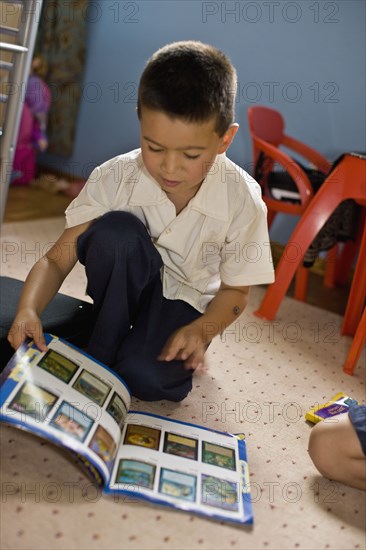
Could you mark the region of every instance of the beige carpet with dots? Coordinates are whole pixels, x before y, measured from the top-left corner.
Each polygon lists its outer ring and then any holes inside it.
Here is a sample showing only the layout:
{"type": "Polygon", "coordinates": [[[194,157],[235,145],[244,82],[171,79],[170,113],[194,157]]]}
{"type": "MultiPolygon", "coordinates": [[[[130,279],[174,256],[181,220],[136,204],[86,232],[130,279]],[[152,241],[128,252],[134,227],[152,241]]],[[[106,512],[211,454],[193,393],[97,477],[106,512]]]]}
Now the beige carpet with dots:
{"type": "MultiPolygon", "coordinates": [[[[117,502],[102,495],[62,450],[11,427],[3,426],[1,430],[1,484],[0,549],[136,549],[312,549],[365,549],[366,494],[323,478],[315,470],[306,451],[311,427],[304,419],[305,412],[314,404],[326,401],[338,391],[343,391],[361,402],[365,402],[365,357],[363,353],[352,377],[342,373],[342,366],[351,342],[351,338],[340,336],[341,316],[285,297],[275,321],[271,323],[260,320],[253,315],[265,291],[263,287],[252,288],[248,307],[241,319],[211,345],[207,354],[208,372],[195,377],[192,393],[180,405],[167,402],[145,403],[133,400],[134,409],[151,412],[233,433],[245,432],[247,442],[254,513],[253,528],[238,527],[205,519],[189,514],[137,502],[130,497],[117,502]]],[[[55,239],[63,227],[63,219],[57,219],[3,224],[1,237],[2,251],[1,274],[23,279],[33,263],[55,239]]],[[[77,266],[63,286],[62,292],[84,299],[85,279],[81,266],[77,266]]]]}

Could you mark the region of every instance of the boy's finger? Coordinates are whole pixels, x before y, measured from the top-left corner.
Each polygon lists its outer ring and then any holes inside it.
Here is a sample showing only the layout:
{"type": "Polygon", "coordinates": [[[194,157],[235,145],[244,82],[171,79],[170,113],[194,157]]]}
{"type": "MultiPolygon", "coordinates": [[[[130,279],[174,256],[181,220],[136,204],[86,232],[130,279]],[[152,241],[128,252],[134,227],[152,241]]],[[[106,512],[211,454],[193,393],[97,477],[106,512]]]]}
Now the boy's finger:
{"type": "Polygon", "coordinates": [[[34,328],[36,329],[26,330],[25,331],[25,337],[29,337],[33,339],[35,344],[41,351],[45,351],[48,349],[45,340],[43,332],[39,327],[34,328]]]}
{"type": "Polygon", "coordinates": [[[194,342],[189,343],[189,341],[182,351],[179,358],[185,361],[194,361],[194,358],[199,356],[200,355],[200,351],[196,346],[194,342]]]}
{"type": "Polygon", "coordinates": [[[47,351],[48,348],[45,341],[43,334],[41,335],[43,336],[38,336],[33,338],[36,345],[40,351],[47,351]]]}
{"type": "Polygon", "coordinates": [[[169,361],[177,358],[181,351],[184,350],[184,340],[180,337],[173,337],[172,340],[168,341],[163,348],[158,357],[159,360],[169,361]]]}
{"type": "Polygon", "coordinates": [[[189,369],[194,370],[203,366],[204,357],[202,352],[200,351],[202,350],[196,350],[192,352],[192,353],[187,359],[184,364],[185,368],[189,369]]]}
{"type": "Polygon", "coordinates": [[[185,361],[189,359],[190,357],[195,355],[201,353],[199,349],[197,349],[197,345],[196,341],[188,339],[184,341],[184,346],[183,344],[181,348],[177,353],[176,352],[175,359],[179,359],[185,361]]]}
{"type": "Polygon", "coordinates": [[[22,338],[18,336],[16,337],[12,335],[8,335],[8,340],[10,344],[14,350],[18,349],[18,348],[24,340],[24,337],[22,340],[22,338]]]}
{"type": "Polygon", "coordinates": [[[164,347],[158,357],[159,360],[169,361],[175,359],[179,353],[181,349],[179,346],[173,346],[169,345],[171,346],[164,347]]]}

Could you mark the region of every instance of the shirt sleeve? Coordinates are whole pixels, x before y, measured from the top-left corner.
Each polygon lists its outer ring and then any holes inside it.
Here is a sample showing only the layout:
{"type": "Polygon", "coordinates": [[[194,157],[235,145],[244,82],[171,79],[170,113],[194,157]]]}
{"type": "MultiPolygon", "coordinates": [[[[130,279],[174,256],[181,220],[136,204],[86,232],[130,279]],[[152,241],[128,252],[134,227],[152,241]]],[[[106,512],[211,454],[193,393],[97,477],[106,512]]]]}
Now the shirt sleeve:
{"type": "Polygon", "coordinates": [[[118,161],[118,156],[99,166],[93,170],[86,183],[80,193],[70,204],[65,211],[66,221],[66,227],[72,227],[95,219],[112,210],[116,195],[121,184],[123,168],[122,163],[118,161]]]}
{"type": "Polygon", "coordinates": [[[235,201],[239,205],[231,223],[221,250],[220,275],[222,282],[230,286],[247,286],[271,283],[275,280],[267,222],[267,207],[261,199],[259,185],[249,176],[249,186],[247,195],[239,194],[235,201]]]}

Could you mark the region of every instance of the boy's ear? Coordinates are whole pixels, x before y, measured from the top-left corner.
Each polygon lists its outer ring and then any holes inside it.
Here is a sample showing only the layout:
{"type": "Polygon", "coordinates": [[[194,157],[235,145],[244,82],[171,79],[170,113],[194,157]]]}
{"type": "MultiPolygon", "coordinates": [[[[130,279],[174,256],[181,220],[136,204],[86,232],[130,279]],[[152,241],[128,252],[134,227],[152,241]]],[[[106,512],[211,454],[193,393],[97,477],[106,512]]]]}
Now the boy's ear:
{"type": "Polygon", "coordinates": [[[228,149],[232,142],[236,133],[237,133],[239,126],[239,124],[235,123],[233,123],[225,133],[223,137],[222,138],[222,142],[219,148],[218,154],[220,154],[224,153],[228,149]]]}

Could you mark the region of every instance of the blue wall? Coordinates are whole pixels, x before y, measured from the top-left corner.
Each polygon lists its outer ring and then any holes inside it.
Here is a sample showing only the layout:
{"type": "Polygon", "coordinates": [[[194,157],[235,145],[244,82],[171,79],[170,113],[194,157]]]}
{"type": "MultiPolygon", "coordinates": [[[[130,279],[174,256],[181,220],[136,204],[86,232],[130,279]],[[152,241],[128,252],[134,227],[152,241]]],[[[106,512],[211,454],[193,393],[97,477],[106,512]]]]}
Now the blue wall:
{"type": "Polygon", "coordinates": [[[234,161],[250,170],[251,160],[251,146],[247,129],[246,112],[248,106],[255,104],[269,105],[280,110],[286,119],[287,131],[311,145],[333,160],[343,150],[365,150],[365,3],[360,0],[315,1],[301,0],[254,1],[140,0],[129,1],[89,0],[90,6],[88,14],[89,34],[83,91],[73,157],[66,159],[46,154],[40,159],[43,164],[53,165],[66,172],[72,166],[72,173],[86,177],[94,166],[121,152],[125,152],[139,146],[139,130],[135,109],[138,80],[147,59],[156,49],[169,42],[184,39],[196,39],[213,44],[227,53],[238,70],[239,92],[236,111],[240,129],[228,154],[234,161]]]}

